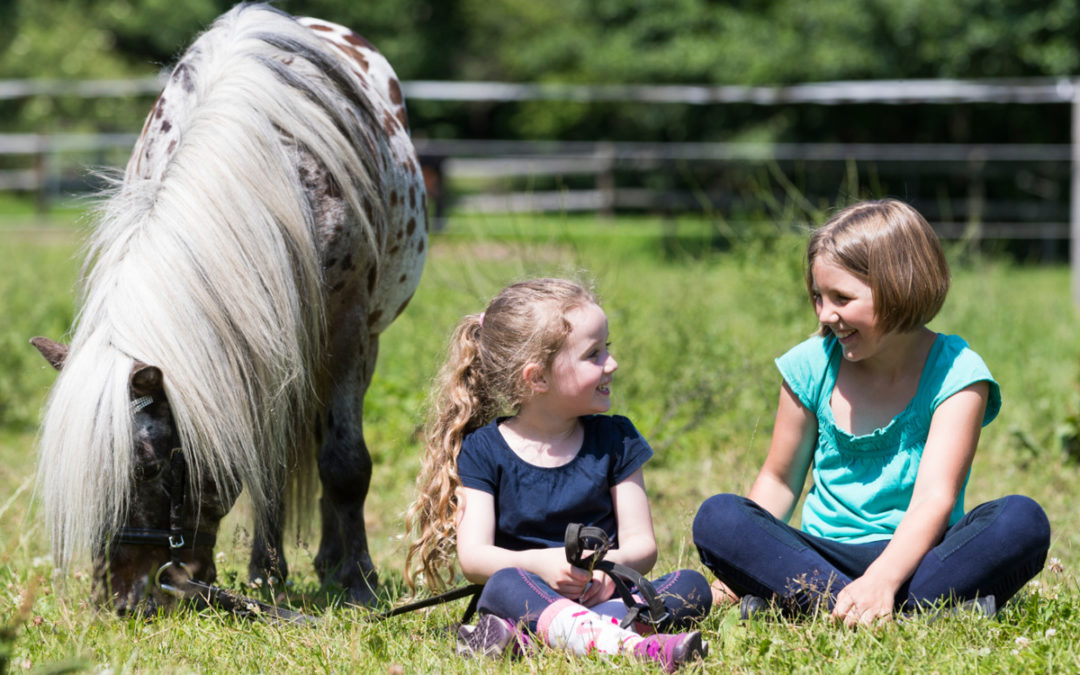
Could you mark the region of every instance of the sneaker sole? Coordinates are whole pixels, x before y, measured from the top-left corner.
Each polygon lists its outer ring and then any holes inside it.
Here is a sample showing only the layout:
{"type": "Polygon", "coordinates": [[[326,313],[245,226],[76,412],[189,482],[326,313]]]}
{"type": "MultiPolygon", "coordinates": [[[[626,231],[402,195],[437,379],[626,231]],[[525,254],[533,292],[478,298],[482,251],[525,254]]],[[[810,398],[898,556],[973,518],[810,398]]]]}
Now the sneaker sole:
{"type": "Polygon", "coordinates": [[[704,660],[708,654],[708,643],[703,640],[699,631],[692,631],[676,652],[672,654],[672,660],[669,666],[669,673],[677,669],[683,665],[698,660],[704,660]]]}
{"type": "Polygon", "coordinates": [[[476,626],[462,626],[458,629],[456,649],[456,653],[460,656],[471,658],[497,658],[501,656],[514,638],[513,630],[501,619],[488,615],[481,617],[476,626]]]}

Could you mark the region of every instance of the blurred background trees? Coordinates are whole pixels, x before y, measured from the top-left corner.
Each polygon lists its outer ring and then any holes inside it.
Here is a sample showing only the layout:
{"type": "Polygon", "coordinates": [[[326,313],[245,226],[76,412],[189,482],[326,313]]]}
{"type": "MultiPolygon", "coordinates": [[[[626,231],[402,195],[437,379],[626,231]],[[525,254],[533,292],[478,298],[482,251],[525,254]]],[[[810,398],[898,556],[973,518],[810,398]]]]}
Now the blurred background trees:
{"type": "MultiPolygon", "coordinates": [[[[1076,78],[1080,73],[1080,1],[1071,0],[739,0],[278,0],[272,4],[292,14],[319,17],[349,26],[379,46],[404,81],[431,80],[601,84],[779,85],[842,80],[1032,78],[1076,78]]],[[[1058,157],[1072,140],[1069,104],[785,104],[781,105],[542,101],[440,101],[410,98],[409,113],[414,138],[684,143],[761,141],[765,143],[1038,145],[1056,158],[1021,162],[985,162],[979,145],[965,158],[877,162],[794,159],[758,162],[668,160],[645,167],[623,165],[607,172],[503,176],[499,189],[527,193],[620,188],[651,191],[662,199],[637,208],[665,214],[696,209],[713,218],[797,220],[785,207],[793,202],[818,209],[859,196],[890,194],[911,200],[936,223],[947,222],[966,239],[982,221],[1057,228],[1017,247],[1022,257],[1061,258],[1069,216],[1069,164],[1058,157]]],[[[172,63],[201,30],[232,5],[234,0],[0,0],[0,79],[69,80],[152,77],[172,63]]],[[[153,98],[149,95],[92,99],[63,94],[0,99],[0,133],[137,132],[153,98]]],[[[54,195],[64,192],[64,176],[45,159],[30,160],[23,156],[0,156],[0,171],[26,170],[28,160],[54,195]]],[[[122,163],[126,146],[84,160],[95,166],[122,163]]],[[[444,155],[430,151],[441,167],[444,155]]]]}
{"type": "MultiPolygon", "coordinates": [[[[274,4],[290,13],[322,17],[353,27],[381,48],[404,80],[495,80],[517,82],[696,84],[776,84],[857,79],[1050,77],[1075,75],[1080,71],[1080,6],[1075,0],[951,0],[558,0],[281,0],[274,4]]],[[[543,102],[473,105],[424,102],[413,109],[414,129],[429,136],[453,136],[465,130],[474,137],[684,140],[778,139],[814,136],[819,140],[887,140],[902,128],[908,141],[912,131],[940,139],[942,130],[959,142],[980,139],[982,124],[1003,124],[980,119],[975,106],[952,111],[893,111],[916,119],[903,122],[879,108],[870,120],[865,109],[794,115],[783,107],[731,106],[722,107],[597,105],[543,102]]],[[[151,75],[171,62],[202,28],[234,3],[223,0],[0,0],[0,78],[114,78],[151,75]]],[[[126,113],[121,102],[50,99],[2,103],[2,130],[78,127],[84,124],[130,128],[146,107],[126,113]]],[[[1067,111],[1027,111],[1011,114],[1005,128],[985,129],[988,135],[1021,134],[1028,142],[1053,140],[1067,133],[1067,111]]]]}

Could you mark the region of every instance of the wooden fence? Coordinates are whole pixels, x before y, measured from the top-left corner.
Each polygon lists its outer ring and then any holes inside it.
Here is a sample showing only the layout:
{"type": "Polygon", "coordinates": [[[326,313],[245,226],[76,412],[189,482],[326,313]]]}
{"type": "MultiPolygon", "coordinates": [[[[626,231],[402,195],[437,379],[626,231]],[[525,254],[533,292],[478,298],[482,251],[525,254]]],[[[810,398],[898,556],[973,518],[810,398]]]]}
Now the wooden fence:
{"type": "MultiPolygon", "coordinates": [[[[916,170],[963,176],[966,181],[965,196],[930,205],[938,212],[927,214],[943,236],[977,236],[987,238],[1069,240],[1074,302],[1080,306],[1080,79],[1045,79],[972,81],[936,80],[814,83],[777,87],[711,86],[579,85],[523,83],[414,81],[402,83],[410,99],[475,101],[570,100],[718,105],[736,103],[761,105],[928,104],[987,103],[1066,104],[1072,108],[1070,145],[845,144],[633,143],[578,143],[416,139],[428,171],[452,189],[471,182],[486,189],[462,193],[456,207],[477,210],[583,210],[603,212],[631,209],[668,211],[723,209],[732,196],[691,185],[686,190],[623,186],[615,177],[629,173],[670,172],[673,167],[720,170],[734,166],[918,165],[916,170]],[[1068,204],[1068,215],[1016,203],[998,203],[987,197],[985,182],[997,167],[1038,166],[1047,170],[1017,170],[1015,181],[1029,180],[1033,192],[1044,189],[1062,193],[1059,199],[1042,199],[1047,203],[1068,204]],[[518,189],[513,180],[518,177],[555,181],[556,188],[518,189]]],[[[50,195],[60,192],[71,167],[99,163],[108,153],[130,148],[134,134],[58,135],[0,134],[0,156],[26,156],[26,166],[0,171],[0,189],[37,191],[44,209],[50,195]]],[[[156,94],[162,78],[90,82],[0,81],[0,100],[40,96],[100,97],[156,94]]]]}

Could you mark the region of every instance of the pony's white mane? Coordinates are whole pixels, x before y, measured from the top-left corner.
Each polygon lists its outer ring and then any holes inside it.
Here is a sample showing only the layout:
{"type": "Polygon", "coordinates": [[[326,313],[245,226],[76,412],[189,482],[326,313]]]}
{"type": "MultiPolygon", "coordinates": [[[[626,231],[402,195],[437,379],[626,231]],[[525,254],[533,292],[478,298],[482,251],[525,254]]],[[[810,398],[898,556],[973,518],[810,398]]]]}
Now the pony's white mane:
{"type": "Polygon", "coordinates": [[[226,501],[246,487],[258,513],[265,517],[284,476],[310,486],[312,463],[298,454],[309,452],[316,384],[323,361],[325,299],[312,212],[298,177],[299,147],[308,150],[333,176],[370,240],[372,229],[361,203],[365,195],[376,205],[377,158],[363,154],[362,127],[374,124],[358,83],[314,33],[275,10],[246,4],[224,15],[192,46],[199,51],[190,72],[194,100],[181,120],[180,141],[159,181],[140,178],[131,171],[102,205],[98,227],[90,240],[78,315],[69,355],[47,402],[40,439],[39,486],[56,563],[64,567],[122,523],[131,498],[133,461],[129,377],[136,360],[159,367],[188,462],[192,487],[211,477],[226,501]],[[283,45],[299,63],[282,65],[283,45]]]}

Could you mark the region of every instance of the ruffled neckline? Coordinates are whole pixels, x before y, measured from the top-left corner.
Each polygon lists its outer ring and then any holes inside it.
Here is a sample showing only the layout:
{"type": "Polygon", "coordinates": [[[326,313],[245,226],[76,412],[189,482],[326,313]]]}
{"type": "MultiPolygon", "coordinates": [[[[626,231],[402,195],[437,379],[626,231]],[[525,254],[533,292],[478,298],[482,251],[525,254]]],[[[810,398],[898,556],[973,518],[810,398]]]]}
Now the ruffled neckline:
{"type": "Polygon", "coordinates": [[[927,383],[927,374],[930,364],[934,362],[943,344],[942,335],[936,332],[933,343],[924,363],[916,391],[905,407],[885,425],[865,434],[856,435],[840,427],[835,420],[831,406],[831,398],[835,387],[842,354],[837,347],[838,343],[834,336],[829,336],[830,343],[828,347],[829,357],[826,386],[828,393],[822,400],[819,419],[828,425],[839,449],[864,455],[894,452],[899,445],[895,438],[915,414],[915,404],[920,398],[927,383]]]}

